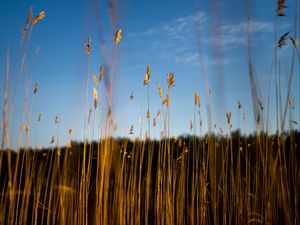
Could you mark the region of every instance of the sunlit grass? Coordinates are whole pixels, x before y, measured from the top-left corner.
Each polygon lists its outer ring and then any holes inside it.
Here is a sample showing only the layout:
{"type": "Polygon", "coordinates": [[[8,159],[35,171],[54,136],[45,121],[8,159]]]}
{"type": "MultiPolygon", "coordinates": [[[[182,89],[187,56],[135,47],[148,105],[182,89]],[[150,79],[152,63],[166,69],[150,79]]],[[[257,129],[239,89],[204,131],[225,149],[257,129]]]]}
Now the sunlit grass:
{"type": "MultiPolygon", "coordinates": [[[[161,107],[154,116],[151,115],[150,100],[151,95],[149,85],[153,78],[148,64],[145,75],[138,81],[147,88],[147,111],[141,118],[141,123],[148,121],[148,130],[140,132],[140,138],[133,139],[132,135],[139,132],[133,125],[128,128],[128,136],[121,139],[114,139],[111,134],[115,126],[111,105],[113,68],[115,63],[112,56],[112,72],[104,71],[104,67],[100,65],[99,76],[92,72],[89,66],[92,49],[91,38],[88,38],[83,50],[86,54],[86,97],[84,109],[84,143],[72,142],[73,129],[69,128],[67,146],[60,148],[60,120],[58,116],[53,120],[57,130],[49,133],[51,148],[42,150],[33,149],[37,142],[29,139],[29,133],[33,129],[39,130],[38,126],[42,121],[42,111],[38,115],[36,128],[29,121],[20,125],[18,145],[16,151],[11,150],[8,132],[18,84],[26,63],[27,50],[33,26],[45,17],[45,13],[41,12],[34,18],[31,8],[22,33],[20,49],[21,60],[17,54],[16,61],[22,62],[14,65],[12,75],[8,70],[10,62],[8,50],[4,92],[5,98],[1,121],[2,141],[0,156],[0,224],[48,224],[146,224],[300,224],[299,205],[300,175],[299,154],[300,132],[292,127],[298,123],[292,118],[293,102],[290,96],[292,86],[288,87],[287,93],[283,93],[276,77],[276,113],[281,119],[277,119],[277,133],[273,134],[268,133],[269,116],[265,116],[264,104],[256,89],[257,85],[253,68],[252,55],[248,55],[250,83],[256,130],[253,135],[241,135],[240,130],[240,123],[245,120],[242,102],[237,101],[237,107],[223,115],[228,127],[218,135],[210,130],[205,135],[202,129],[204,105],[197,90],[191,98],[191,110],[194,110],[194,117],[190,122],[190,136],[171,137],[171,115],[170,105],[177,100],[171,96],[175,90],[175,76],[173,72],[166,74],[166,81],[163,85],[156,83],[161,107]],[[108,91],[108,106],[103,106],[98,95],[102,87],[108,91]],[[238,130],[232,130],[232,110],[238,112],[238,130]],[[14,77],[19,70],[15,90],[9,84],[9,75],[14,77]],[[159,140],[153,140],[150,130],[158,129],[162,135],[159,140]],[[289,131],[284,131],[287,109],[289,113],[289,131]],[[106,88],[102,85],[103,76],[111,76],[106,88]],[[287,94],[286,104],[282,105],[281,94],[287,94]],[[94,101],[89,106],[90,92],[94,101]],[[93,79],[93,87],[89,86],[89,79],[93,79]],[[107,107],[107,115],[103,113],[103,107],[107,107]],[[88,139],[88,129],[91,129],[91,137],[88,139]],[[25,136],[25,143],[21,143],[25,136]]],[[[294,53],[293,60],[299,55],[295,39],[288,32],[281,36],[276,44],[275,53],[285,45],[292,44],[294,53]]],[[[116,47],[122,44],[121,34],[122,30],[118,29],[115,34],[112,53],[117,55],[116,47]]],[[[280,0],[276,12],[277,16],[284,16],[285,2],[280,0]]],[[[38,82],[32,92],[31,111],[34,106],[34,97],[39,94],[38,82]]],[[[251,34],[249,29],[248,45],[251,49],[251,34]]],[[[128,101],[135,101],[133,90],[128,101]]],[[[293,62],[291,70],[296,66],[293,62]]],[[[280,75],[276,68],[276,76],[280,75]]]]}

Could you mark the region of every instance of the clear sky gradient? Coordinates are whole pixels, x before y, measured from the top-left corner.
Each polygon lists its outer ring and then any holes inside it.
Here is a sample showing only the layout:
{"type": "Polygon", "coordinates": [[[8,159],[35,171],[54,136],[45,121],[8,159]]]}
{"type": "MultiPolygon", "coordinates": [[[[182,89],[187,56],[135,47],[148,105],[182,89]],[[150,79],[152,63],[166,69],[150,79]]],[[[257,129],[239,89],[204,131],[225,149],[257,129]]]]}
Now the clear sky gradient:
{"type": "MultiPolygon", "coordinates": [[[[203,117],[203,133],[207,131],[208,125],[204,82],[203,75],[207,76],[212,107],[212,125],[216,124],[216,132],[220,132],[220,127],[226,132],[226,111],[232,111],[233,130],[238,128],[237,100],[241,102],[240,126],[243,132],[252,132],[255,128],[252,99],[248,72],[247,43],[247,19],[248,7],[246,1],[198,1],[162,0],[142,1],[134,0],[116,1],[116,27],[112,25],[107,1],[93,0],[86,1],[72,0],[61,1],[57,0],[40,1],[0,0],[0,26],[2,27],[0,37],[0,109],[2,113],[4,96],[3,91],[7,48],[10,55],[10,72],[12,69],[21,38],[21,30],[24,25],[29,9],[32,5],[34,15],[43,10],[47,13],[45,18],[37,23],[32,32],[25,69],[20,84],[10,127],[10,144],[15,148],[18,144],[20,125],[28,122],[24,116],[24,104],[27,95],[29,107],[32,103],[30,130],[30,142],[32,146],[49,146],[52,135],[57,135],[57,129],[54,120],[57,114],[60,119],[59,135],[61,144],[66,144],[69,128],[73,128],[72,140],[83,140],[84,111],[85,101],[85,84],[87,69],[87,57],[84,51],[84,44],[91,36],[92,50],[90,57],[89,90],[89,105],[92,105],[92,91],[93,85],[91,73],[93,71],[98,75],[100,65],[104,64],[103,53],[110,61],[114,35],[117,29],[122,29],[122,40],[116,47],[113,92],[113,114],[117,125],[116,136],[127,136],[131,125],[134,124],[134,136],[139,136],[141,127],[139,120],[142,111],[143,130],[146,131],[147,88],[142,84],[147,65],[151,65],[150,96],[151,124],[153,118],[161,107],[156,81],[166,90],[165,74],[173,71],[175,76],[175,85],[171,91],[171,135],[189,134],[189,122],[194,116],[194,92],[198,91],[201,97],[201,113],[203,117]],[[39,83],[39,91],[32,101],[35,81],[39,83]],[[43,116],[38,126],[36,121],[40,110],[43,116]],[[132,102],[129,97],[132,90],[136,95],[132,102]],[[104,50],[100,51],[100,43],[105,43],[104,50]],[[242,111],[246,116],[246,122],[242,121],[242,111]],[[196,43],[201,39],[201,50],[196,43]],[[201,68],[200,57],[204,66],[201,68]]],[[[266,120],[269,78],[272,67],[270,114],[269,131],[274,132],[276,127],[275,81],[274,68],[272,61],[275,45],[275,19],[276,1],[253,0],[251,4],[252,44],[253,61],[258,91],[264,106],[263,118],[266,120]]],[[[281,70],[282,101],[284,105],[287,94],[287,88],[292,56],[292,46],[288,40],[288,44],[278,51],[281,70]]],[[[286,17],[277,18],[278,28],[277,38],[289,30],[294,37],[294,23],[295,1],[286,1],[289,7],[285,9],[286,17]]],[[[299,123],[299,62],[296,58],[291,93],[295,108],[292,112],[292,119],[299,123]]],[[[98,86],[100,100],[104,106],[107,98],[103,81],[98,86]]],[[[151,136],[157,139],[160,135],[160,121],[157,127],[151,127],[151,136]]],[[[95,121],[95,136],[97,136],[98,121],[95,121]]],[[[90,138],[92,126],[88,127],[90,138]]]]}

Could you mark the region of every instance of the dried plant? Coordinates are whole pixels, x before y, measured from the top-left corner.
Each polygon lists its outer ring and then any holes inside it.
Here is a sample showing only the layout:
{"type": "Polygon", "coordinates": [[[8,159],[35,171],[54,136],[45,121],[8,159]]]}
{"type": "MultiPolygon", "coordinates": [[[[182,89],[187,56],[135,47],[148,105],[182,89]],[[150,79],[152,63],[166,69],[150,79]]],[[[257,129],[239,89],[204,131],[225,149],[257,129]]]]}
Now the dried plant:
{"type": "Polygon", "coordinates": [[[170,94],[166,93],[166,98],[163,100],[162,105],[164,105],[168,106],[169,104],[169,95],[170,94]]]}
{"type": "Polygon", "coordinates": [[[173,85],[174,87],[175,79],[173,72],[170,72],[170,73],[167,79],[168,87],[169,90],[173,85]]]}
{"type": "Polygon", "coordinates": [[[118,42],[120,42],[122,37],[121,36],[122,30],[120,29],[118,30],[117,31],[115,35],[115,43],[116,45],[120,43],[118,42]]]}
{"type": "Polygon", "coordinates": [[[290,39],[292,43],[294,48],[295,48],[296,50],[297,46],[296,40],[291,37],[288,38],[290,39]]]}
{"type": "Polygon", "coordinates": [[[130,100],[133,100],[134,98],[134,91],[132,91],[130,95],[130,100]]]}
{"type": "Polygon", "coordinates": [[[93,83],[95,84],[96,87],[98,84],[98,79],[95,73],[93,71],[92,75],[93,79],[93,83]]]}
{"type": "Polygon", "coordinates": [[[144,85],[148,85],[150,78],[150,67],[148,64],[146,73],[145,75],[144,78],[144,85]]]}
{"type": "Polygon", "coordinates": [[[196,107],[197,105],[200,109],[200,97],[198,93],[199,92],[194,92],[194,103],[196,107]]]}
{"type": "Polygon", "coordinates": [[[27,29],[28,29],[30,21],[31,21],[33,13],[32,11],[32,7],[31,6],[25,23],[24,27],[22,31],[22,35],[24,39],[25,38],[27,29]]]}
{"type": "Polygon", "coordinates": [[[277,47],[280,48],[285,45],[286,45],[286,41],[290,32],[286,32],[285,34],[280,37],[277,43],[277,47]]]}
{"type": "Polygon", "coordinates": [[[257,100],[259,101],[259,105],[260,111],[263,111],[264,108],[262,103],[262,99],[260,98],[257,100]]]}
{"type": "Polygon", "coordinates": [[[53,135],[50,142],[50,144],[53,144],[55,141],[55,137],[53,135]]]}
{"type": "Polygon", "coordinates": [[[72,148],[71,140],[69,139],[68,138],[67,144],[67,148],[72,148]]]}
{"type": "Polygon", "coordinates": [[[43,112],[40,112],[38,116],[37,122],[39,123],[43,114],[43,112]]]}
{"type": "Polygon", "coordinates": [[[156,82],[159,93],[160,98],[162,101],[163,91],[161,87],[158,82],[156,82]]]}
{"type": "Polygon", "coordinates": [[[231,112],[226,112],[227,122],[229,125],[231,122],[231,112]]]}
{"type": "Polygon", "coordinates": [[[237,104],[238,109],[241,109],[242,107],[242,103],[241,105],[240,101],[238,101],[237,104]]]}
{"type": "Polygon", "coordinates": [[[88,56],[91,52],[92,47],[91,46],[91,39],[92,38],[88,37],[88,40],[86,44],[85,45],[85,51],[88,56]]]}
{"type": "Polygon", "coordinates": [[[134,129],[132,124],[129,131],[129,135],[133,135],[133,129],[134,129]]]}
{"type": "Polygon", "coordinates": [[[157,119],[161,118],[160,117],[160,111],[159,109],[156,115],[157,119]]]}
{"type": "Polygon", "coordinates": [[[94,107],[96,110],[98,103],[98,93],[95,87],[93,89],[93,95],[94,103],[94,107]]]}
{"type": "Polygon", "coordinates": [[[93,110],[92,106],[90,106],[88,116],[88,124],[90,124],[91,117],[93,110]]]}
{"type": "Polygon", "coordinates": [[[287,6],[285,0],[278,0],[277,2],[277,6],[276,10],[277,16],[286,16],[283,12],[283,8],[284,10],[287,6]]]}
{"type": "Polygon", "coordinates": [[[35,95],[38,91],[39,87],[38,88],[38,83],[36,83],[34,89],[34,93],[35,95]]]}
{"type": "Polygon", "coordinates": [[[290,108],[293,109],[294,109],[293,102],[292,98],[290,96],[288,99],[290,108]]]}
{"type": "Polygon", "coordinates": [[[156,124],[156,118],[153,118],[153,125],[155,128],[156,124]]]}
{"type": "Polygon", "coordinates": [[[29,128],[27,124],[22,124],[21,127],[21,131],[25,130],[26,132],[27,134],[29,130],[29,128]]]}
{"type": "Polygon", "coordinates": [[[36,17],[32,19],[31,24],[31,26],[35,25],[38,21],[42,20],[45,16],[45,12],[43,11],[41,11],[36,17]]]}
{"type": "Polygon", "coordinates": [[[102,81],[103,77],[104,70],[103,65],[101,65],[99,71],[99,80],[102,81]]]}
{"type": "Polygon", "coordinates": [[[55,118],[55,124],[58,124],[59,122],[59,117],[57,115],[55,118]]]}

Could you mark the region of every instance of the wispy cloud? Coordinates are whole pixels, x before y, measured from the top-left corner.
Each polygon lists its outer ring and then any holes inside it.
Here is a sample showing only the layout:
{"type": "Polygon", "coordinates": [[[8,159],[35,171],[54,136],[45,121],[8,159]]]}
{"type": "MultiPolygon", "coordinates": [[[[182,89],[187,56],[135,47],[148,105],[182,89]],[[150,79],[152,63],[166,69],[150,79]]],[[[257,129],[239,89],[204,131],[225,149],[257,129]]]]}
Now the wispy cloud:
{"type": "MultiPolygon", "coordinates": [[[[158,55],[161,59],[170,60],[176,63],[182,63],[192,65],[196,65],[198,62],[198,52],[196,42],[196,25],[197,23],[200,27],[201,40],[204,47],[209,50],[211,47],[221,46],[225,52],[233,50],[247,45],[247,34],[248,26],[246,21],[231,23],[224,21],[221,27],[212,29],[220,29],[212,36],[208,17],[205,12],[197,12],[199,13],[179,17],[167,22],[140,32],[130,33],[128,37],[132,38],[142,40],[143,46],[147,46],[158,55]]],[[[274,31],[274,27],[272,23],[265,21],[259,21],[253,20],[250,27],[252,35],[255,37],[254,44],[261,39],[265,38],[266,34],[269,34],[274,31]]],[[[229,59],[220,62],[216,59],[209,59],[209,56],[205,56],[207,57],[206,61],[207,65],[215,66],[222,62],[224,64],[229,63],[233,60],[229,59]]]]}

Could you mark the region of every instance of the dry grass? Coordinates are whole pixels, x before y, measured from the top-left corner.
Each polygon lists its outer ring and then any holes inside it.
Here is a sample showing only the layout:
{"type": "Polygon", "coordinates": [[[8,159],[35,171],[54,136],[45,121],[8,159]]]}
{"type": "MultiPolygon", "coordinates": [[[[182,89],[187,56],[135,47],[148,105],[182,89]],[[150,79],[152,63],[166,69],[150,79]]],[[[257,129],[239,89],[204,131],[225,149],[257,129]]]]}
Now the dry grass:
{"type": "MultiPolygon", "coordinates": [[[[202,132],[202,105],[198,91],[194,93],[194,118],[190,122],[190,137],[171,137],[170,110],[171,98],[176,76],[171,72],[166,75],[166,81],[164,85],[157,84],[161,107],[153,118],[153,129],[159,129],[163,137],[157,142],[150,138],[151,119],[150,106],[150,66],[147,67],[143,82],[147,89],[147,115],[142,115],[141,122],[148,119],[148,130],[145,138],[131,140],[126,138],[119,140],[110,138],[115,125],[111,107],[112,80],[115,61],[116,47],[121,41],[121,28],[115,33],[111,66],[113,72],[105,74],[102,64],[99,70],[99,78],[91,72],[89,64],[92,50],[91,37],[84,46],[87,58],[86,95],[84,123],[84,143],[80,144],[71,141],[73,129],[69,128],[67,146],[63,148],[59,147],[60,134],[59,127],[60,123],[58,115],[54,121],[57,131],[52,134],[50,150],[30,150],[29,132],[33,129],[30,120],[21,125],[19,143],[16,153],[11,150],[8,132],[18,84],[24,68],[29,40],[33,26],[46,15],[43,11],[34,18],[31,8],[22,33],[20,50],[22,57],[17,54],[16,63],[11,74],[9,70],[9,50],[7,54],[7,59],[4,88],[4,104],[0,129],[3,133],[0,155],[0,224],[18,225],[23,224],[35,225],[40,224],[97,224],[101,225],[112,224],[187,224],[300,224],[299,192],[300,188],[300,158],[299,153],[300,134],[291,124],[298,124],[291,118],[294,107],[291,95],[291,85],[297,50],[296,39],[289,36],[291,32],[287,32],[275,42],[274,62],[276,81],[276,110],[281,123],[277,118],[277,132],[274,136],[268,133],[269,107],[269,99],[267,119],[264,114],[264,103],[258,93],[251,50],[251,25],[250,14],[248,20],[249,76],[256,129],[255,135],[240,135],[240,113],[243,113],[243,120],[246,121],[241,101],[237,101],[238,121],[238,131],[232,132],[232,115],[229,110],[223,118],[227,123],[227,131],[220,128],[222,134],[218,136],[211,131],[211,112],[209,99],[210,91],[204,74],[205,81],[209,131],[205,136],[202,132]],[[280,85],[277,51],[288,44],[293,44],[293,57],[289,77],[289,85],[286,91],[287,97],[284,106],[280,105],[283,90],[280,85]],[[103,78],[109,80],[104,89],[108,92],[108,115],[103,115],[98,92],[103,78]],[[91,73],[94,83],[92,91],[94,107],[88,105],[90,91],[89,82],[91,73]],[[288,132],[283,131],[287,109],[289,109],[289,128],[288,132]],[[16,71],[20,70],[14,90],[9,82],[14,79],[16,71]],[[95,122],[99,121],[97,138],[94,132],[95,122]],[[21,146],[21,136],[25,134],[25,143],[21,146]],[[88,128],[92,131],[89,141],[87,133],[88,128]],[[163,85],[167,86],[163,99],[163,85]],[[104,128],[105,134],[100,133],[104,128]]],[[[284,16],[285,1],[279,0],[276,11],[277,16],[284,16]]],[[[116,19],[115,1],[110,1],[110,13],[114,24],[116,19]]],[[[34,104],[33,99],[39,95],[37,82],[32,93],[31,111],[34,104]]],[[[129,129],[128,136],[134,135],[134,124],[129,129]]],[[[42,111],[38,116],[36,130],[41,122],[42,111]]],[[[201,54],[199,54],[201,67],[204,67],[201,54]]],[[[134,91],[130,95],[130,100],[134,101],[134,91]]],[[[198,39],[198,46],[201,51],[201,41],[198,39]]],[[[145,134],[141,131],[141,137],[145,134]]]]}

